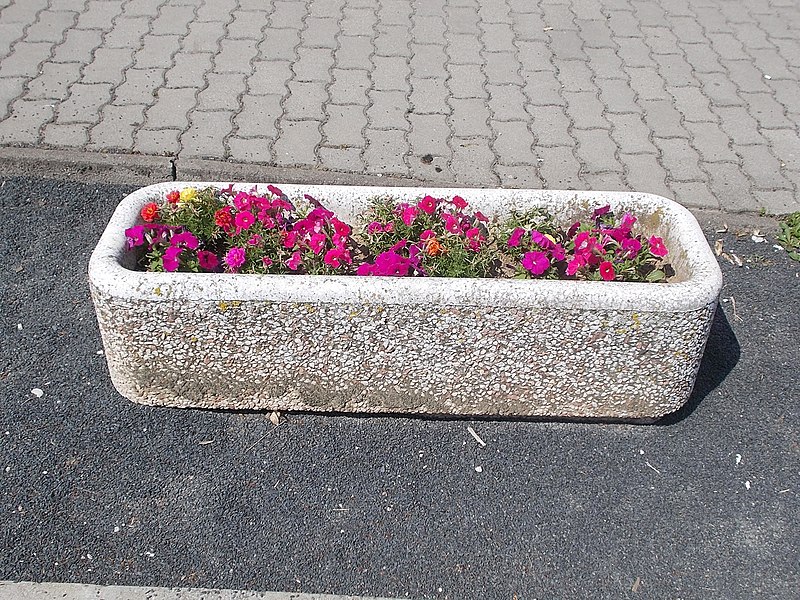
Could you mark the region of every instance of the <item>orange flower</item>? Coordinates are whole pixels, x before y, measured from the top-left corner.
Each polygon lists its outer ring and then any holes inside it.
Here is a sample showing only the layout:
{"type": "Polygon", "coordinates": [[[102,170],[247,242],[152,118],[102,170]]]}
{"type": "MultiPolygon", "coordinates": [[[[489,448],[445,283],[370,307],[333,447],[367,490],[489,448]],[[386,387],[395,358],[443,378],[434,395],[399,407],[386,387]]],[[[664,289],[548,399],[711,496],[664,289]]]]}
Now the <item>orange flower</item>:
{"type": "Polygon", "coordinates": [[[426,253],[430,256],[435,256],[443,252],[443,248],[440,242],[435,238],[430,238],[426,241],[425,248],[426,253]]]}
{"type": "Polygon", "coordinates": [[[143,220],[147,222],[152,222],[159,218],[159,213],[157,204],[153,202],[147,204],[142,208],[140,213],[143,220]]]}

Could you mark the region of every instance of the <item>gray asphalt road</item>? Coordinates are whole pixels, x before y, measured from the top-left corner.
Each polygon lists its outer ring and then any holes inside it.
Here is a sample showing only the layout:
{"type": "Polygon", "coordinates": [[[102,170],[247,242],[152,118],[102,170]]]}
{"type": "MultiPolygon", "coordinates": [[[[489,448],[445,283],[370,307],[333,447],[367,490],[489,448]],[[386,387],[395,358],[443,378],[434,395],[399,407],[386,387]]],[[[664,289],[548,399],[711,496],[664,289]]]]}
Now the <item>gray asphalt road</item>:
{"type": "Polygon", "coordinates": [[[798,375],[800,266],[768,244],[713,231],[725,217],[719,214],[708,223],[710,234],[747,262],[741,269],[723,261],[725,298],[715,324],[694,397],[687,409],[657,425],[410,419],[293,414],[276,429],[264,414],[146,408],[120,398],[108,378],[86,282],[87,258],[125,187],[6,177],[0,190],[0,267],[2,275],[0,381],[0,579],[70,581],[103,584],[185,586],[454,599],[481,598],[794,598],[799,586],[797,550],[800,546],[798,375]],[[466,429],[471,424],[488,445],[479,449],[466,429]]]}

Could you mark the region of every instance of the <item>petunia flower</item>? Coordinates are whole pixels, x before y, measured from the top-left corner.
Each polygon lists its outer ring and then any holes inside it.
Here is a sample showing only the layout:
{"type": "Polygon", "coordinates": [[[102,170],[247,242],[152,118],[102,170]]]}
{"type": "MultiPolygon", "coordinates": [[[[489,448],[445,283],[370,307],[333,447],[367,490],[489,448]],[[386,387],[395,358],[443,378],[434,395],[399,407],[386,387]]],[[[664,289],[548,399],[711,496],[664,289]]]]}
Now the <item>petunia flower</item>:
{"type": "Polygon", "coordinates": [[[334,268],[340,268],[342,261],[348,263],[352,263],[352,260],[348,251],[342,248],[337,247],[327,251],[324,258],[324,263],[334,268]]]}
{"type": "Polygon", "coordinates": [[[649,240],[651,254],[657,257],[663,257],[667,255],[668,251],[666,247],[663,242],[663,238],[652,236],[649,240]]]}
{"type": "Polygon", "coordinates": [[[252,212],[248,211],[241,211],[236,214],[234,221],[238,231],[245,230],[249,229],[255,221],[255,217],[252,212]]]}
{"type": "Polygon", "coordinates": [[[183,231],[172,236],[169,243],[173,246],[180,246],[190,250],[196,250],[199,244],[198,238],[188,231],[183,231]]]}
{"type": "Polygon", "coordinates": [[[219,260],[216,254],[212,252],[204,250],[201,250],[197,252],[198,261],[201,268],[208,271],[212,271],[217,268],[219,264],[219,260]]]}
{"type": "Polygon", "coordinates": [[[168,272],[175,272],[179,267],[179,256],[183,250],[183,248],[176,246],[171,246],[166,249],[162,259],[164,270],[168,272]]]}
{"type": "Polygon", "coordinates": [[[434,213],[438,204],[438,200],[427,194],[417,205],[418,208],[429,215],[434,213]]]}
{"type": "Polygon", "coordinates": [[[550,262],[546,254],[543,252],[534,251],[525,253],[521,262],[522,266],[535,276],[539,276],[546,272],[550,267],[550,262]]]}
{"type": "Polygon", "coordinates": [[[298,270],[302,262],[301,254],[299,251],[295,251],[291,256],[285,263],[288,268],[295,271],[298,270]]]}
{"type": "Polygon", "coordinates": [[[144,234],[145,228],[143,225],[139,225],[132,227],[125,230],[125,235],[128,241],[128,247],[129,249],[143,245],[145,242],[144,234]]]}
{"type": "Polygon", "coordinates": [[[454,195],[452,202],[454,205],[458,210],[462,210],[466,208],[468,204],[463,198],[457,195],[455,197],[454,195]]]}
{"type": "Polygon", "coordinates": [[[615,277],[615,273],[614,268],[612,263],[608,261],[600,262],[599,271],[601,276],[603,280],[608,281],[612,281],[615,277]]]}
{"type": "Polygon", "coordinates": [[[245,263],[246,257],[245,249],[240,247],[232,247],[227,253],[225,257],[225,262],[233,273],[235,272],[245,263]]]}
{"type": "Polygon", "coordinates": [[[634,238],[625,238],[621,243],[621,248],[626,258],[632,259],[636,257],[641,249],[641,243],[638,239],[634,238]]]}
{"type": "Polygon", "coordinates": [[[518,247],[520,243],[521,239],[525,233],[525,230],[522,228],[516,227],[512,233],[507,242],[508,247],[518,247]]]}
{"type": "Polygon", "coordinates": [[[413,206],[408,206],[403,209],[401,216],[403,223],[409,228],[415,220],[418,213],[418,209],[413,206]]]}
{"type": "Polygon", "coordinates": [[[320,254],[322,251],[327,241],[327,237],[322,233],[317,233],[312,235],[309,242],[309,246],[315,254],[320,254]]]}

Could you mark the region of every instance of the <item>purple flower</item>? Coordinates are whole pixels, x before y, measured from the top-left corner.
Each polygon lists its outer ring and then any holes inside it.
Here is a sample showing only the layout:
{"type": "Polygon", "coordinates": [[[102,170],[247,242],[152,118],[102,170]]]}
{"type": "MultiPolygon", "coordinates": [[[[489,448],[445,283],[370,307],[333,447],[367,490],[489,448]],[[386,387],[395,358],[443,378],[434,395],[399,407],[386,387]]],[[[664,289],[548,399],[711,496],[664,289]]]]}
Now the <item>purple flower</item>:
{"type": "Polygon", "coordinates": [[[592,219],[595,220],[604,215],[610,212],[610,204],[605,206],[597,209],[593,211],[592,215],[592,219]]]}
{"type": "Polygon", "coordinates": [[[200,250],[197,254],[200,267],[208,271],[213,271],[219,264],[219,260],[217,256],[213,253],[209,251],[204,250],[200,250]]]}
{"type": "Polygon", "coordinates": [[[168,272],[174,272],[180,267],[179,256],[183,250],[181,247],[175,246],[169,246],[166,250],[162,259],[164,270],[168,272]]]}
{"type": "Polygon", "coordinates": [[[225,256],[225,262],[234,274],[245,262],[246,258],[245,249],[240,247],[232,247],[225,256]]]}
{"type": "Polygon", "coordinates": [[[640,241],[635,238],[627,238],[622,241],[621,246],[622,251],[625,253],[626,258],[632,259],[636,257],[641,249],[642,246],[640,241]]]}
{"type": "Polygon", "coordinates": [[[512,233],[508,240],[507,245],[510,247],[515,247],[519,246],[521,238],[525,234],[525,230],[518,227],[512,233]]]}
{"type": "Polygon", "coordinates": [[[285,263],[288,268],[294,271],[298,270],[302,262],[301,254],[299,251],[295,251],[291,256],[285,263]]]}
{"type": "Polygon", "coordinates": [[[546,272],[550,267],[550,262],[547,256],[544,252],[539,252],[535,251],[525,253],[521,262],[522,266],[535,276],[539,276],[546,272]]]}
{"type": "Polygon", "coordinates": [[[197,249],[199,243],[197,238],[191,233],[185,230],[184,232],[178,233],[172,236],[170,243],[173,246],[179,246],[191,250],[197,249]]]}
{"type": "Polygon", "coordinates": [[[127,238],[128,242],[128,248],[131,249],[131,248],[143,245],[145,242],[144,237],[144,233],[145,229],[143,225],[138,225],[133,227],[132,227],[125,230],[125,234],[127,238]]]}

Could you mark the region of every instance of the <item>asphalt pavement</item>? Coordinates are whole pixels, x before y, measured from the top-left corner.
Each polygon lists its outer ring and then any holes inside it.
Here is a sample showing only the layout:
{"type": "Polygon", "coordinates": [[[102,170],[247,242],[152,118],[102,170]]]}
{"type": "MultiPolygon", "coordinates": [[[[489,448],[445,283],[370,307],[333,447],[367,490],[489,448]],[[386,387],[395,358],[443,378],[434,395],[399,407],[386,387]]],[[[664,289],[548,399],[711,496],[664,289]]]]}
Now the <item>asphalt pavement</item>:
{"type": "Polygon", "coordinates": [[[712,242],[722,238],[726,252],[742,259],[741,268],[720,257],[726,284],[694,395],[685,409],[655,425],[290,414],[276,428],[265,414],[140,407],[118,396],[109,379],[87,286],[87,260],[115,205],[133,187],[7,176],[0,189],[0,517],[0,580],[54,581],[115,585],[174,586],[444,599],[625,598],[794,599],[800,586],[799,417],[800,265],[773,247],[772,220],[705,212],[699,217],[712,242]],[[466,429],[470,424],[487,444],[480,448],[466,429]],[[756,244],[750,236],[758,226],[768,241],[756,244]]]}

